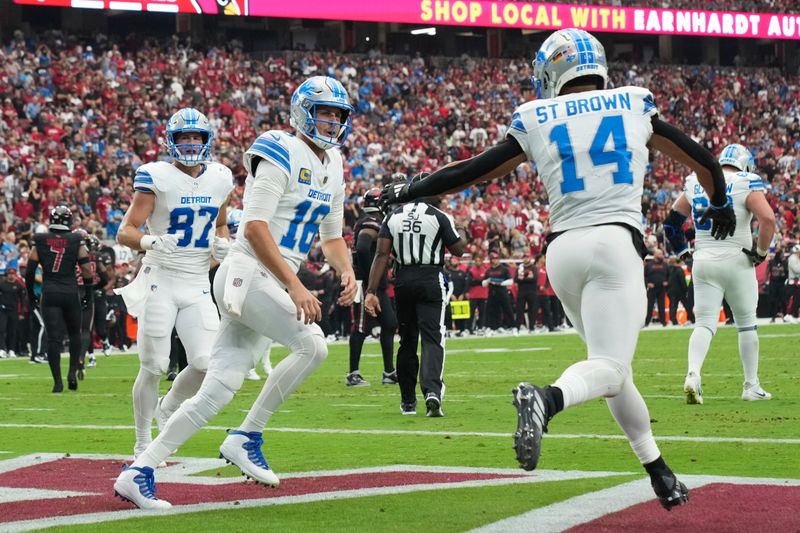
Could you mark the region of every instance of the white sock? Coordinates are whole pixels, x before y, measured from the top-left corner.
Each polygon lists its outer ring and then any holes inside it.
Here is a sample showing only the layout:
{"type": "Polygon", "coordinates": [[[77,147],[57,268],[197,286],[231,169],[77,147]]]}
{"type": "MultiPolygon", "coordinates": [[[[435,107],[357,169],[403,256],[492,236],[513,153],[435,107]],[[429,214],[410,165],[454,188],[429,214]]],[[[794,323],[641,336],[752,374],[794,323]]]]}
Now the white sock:
{"type": "Polygon", "coordinates": [[[226,386],[216,379],[211,378],[205,382],[196,395],[182,403],[178,410],[172,415],[163,430],[147,448],[145,452],[139,456],[132,466],[156,468],[161,462],[165,460],[198,431],[214,416],[231,401],[234,395],[234,390],[226,386]]]}
{"type": "Polygon", "coordinates": [[[699,326],[694,329],[690,338],[688,350],[688,372],[700,375],[704,360],[708,352],[713,335],[710,330],[703,326],[699,326]]]}
{"type": "Polygon", "coordinates": [[[302,357],[293,353],[282,360],[270,373],[260,393],[239,429],[246,432],[263,432],[267,422],[283,402],[302,382],[305,378],[313,372],[321,361],[310,357],[302,357]]]}
{"type": "Polygon", "coordinates": [[[565,408],[585,402],[600,397],[609,397],[617,395],[620,391],[628,372],[624,366],[610,359],[600,358],[595,358],[576,363],[567,368],[553,384],[562,390],[565,408]]]}
{"type": "Polygon", "coordinates": [[[158,399],[158,391],[160,378],[160,374],[155,374],[149,371],[144,368],[140,367],[138,374],[134,383],[132,392],[134,412],[136,439],[135,450],[143,450],[152,440],[152,430],[151,428],[158,399]]]}
{"type": "Polygon", "coordinates": [[[738,335],[739,352],[743,367],[745,382],[752,384],[758,383],[759,340],[756,330],[752,329],[747,331],[740,331],[738,335]]]}
{"type": "Polygon", "coordinates": [[[627,437],[634,452],[641,463],[646,464],[655,460],[660,456],[660,452],[651,432],[649,411],[640,393],[630,377],[626,381],[619,394],[606,400],[609,408],[616,421],[627,437]]]}
{"type": "Polygon", "coordinates": [[[196,394],[200,387],[206,374],[202,371],[196,369],[189,365],[180,372],[174,381],[170,390],[163,399],[161,405],[162,413],[166,414],[168,418],[177,410],[184,401],[196,394]]]}

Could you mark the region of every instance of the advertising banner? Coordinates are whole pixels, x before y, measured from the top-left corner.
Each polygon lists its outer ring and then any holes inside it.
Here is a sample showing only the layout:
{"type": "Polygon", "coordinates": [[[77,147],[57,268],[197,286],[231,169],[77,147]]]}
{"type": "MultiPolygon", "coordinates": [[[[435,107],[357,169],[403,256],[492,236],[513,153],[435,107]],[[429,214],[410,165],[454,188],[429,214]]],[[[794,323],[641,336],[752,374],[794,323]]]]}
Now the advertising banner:
{"type": "Polygon", "coordinates": [[[321,2],[316,0],[80,0],[13,0],[19,4],[153,12],[219,14],[245,16],[386,22],[439,26],[443,25],[548,30],[573,27],[595,32],[635,33],[782,39],[800,39],[800,14],[749,13],[693,10],[683,10],[606,6],[589,6],[528,2],[450,0],[393,0],[389,2],[365,2],[361,0],[340,0],[336,2],[321,2]]]}

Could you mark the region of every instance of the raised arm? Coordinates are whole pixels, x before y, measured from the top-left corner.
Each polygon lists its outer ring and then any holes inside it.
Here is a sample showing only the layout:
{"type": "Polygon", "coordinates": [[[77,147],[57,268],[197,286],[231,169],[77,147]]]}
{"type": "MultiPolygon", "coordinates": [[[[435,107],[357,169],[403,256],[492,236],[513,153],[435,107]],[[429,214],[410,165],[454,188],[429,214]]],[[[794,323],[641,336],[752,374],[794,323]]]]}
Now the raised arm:
{"type": "Polygon", "coordinates": [[[440,169],[424,178],[412,184],[390,184],[384,188],[381,198],[385,204],[403,203],[418,198],[434,196],[456,192],[464,189],[474,184],[499,178],[504,176],[526,161],[527,157],[518,142],[513,137],[509,137],[482,153],[469,159],[452,163],[440,169]]]}

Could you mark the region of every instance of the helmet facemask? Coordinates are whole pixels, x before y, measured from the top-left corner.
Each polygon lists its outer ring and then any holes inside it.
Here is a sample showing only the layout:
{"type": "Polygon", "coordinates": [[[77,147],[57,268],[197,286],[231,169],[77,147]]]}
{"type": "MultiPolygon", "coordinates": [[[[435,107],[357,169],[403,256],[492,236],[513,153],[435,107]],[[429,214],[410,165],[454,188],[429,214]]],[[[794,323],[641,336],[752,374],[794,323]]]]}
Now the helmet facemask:
{"type": "Polygon", "coordinates": [[[176,161],[187,167],[193,167],[212,160],[212,154],[211,149],[213,138],[210,122],[207,117],[198,111],[191,108],[184,108],[175,113],[170,119],[165,132],[166,145],[170,156],[176,161]],[[202,143],[177,143],[176,138],[182,133],[200,133],[202,143]]]}
{"type": "Polygon", "coordinates": [[[290,123],[301,134],[306,137],[321,149],[326,150],[330,148],[343,146],[351,130],[351,116],[354,109],[351,105],[345,89],[338,81],[332,78],[321,76],[315,76],[307,80],[296,89],[291,100],[290,123]],[[318,116],[320,109],[327,107],[338,108],[342,112],[339,121],[326,120],[318,116]],[[332,132],[326,131],[332,124],[334,127],[332,132]]]}
{"type": "Polygon", "coordinates": [[[336,105],[315,103],[309,100],[305,100],[302,104],[303,109],[306,109],[306,119],[303,127],[298,130],[322,149],[328,149],[332,147],[339,147],[343,146],[350,132],[351,128],[350,110],[336,105]],[[342,119],[338,122],[323,119],[317,117],[317,111],[319,107],[336,107],[342,110],[342,119]],[[327,125],[335,125],[336,129],[332,135],[326,135],[320,131],[320,125],[324,130],[327,125]]]}
{"type": "Polygon", "coordinates": [[[178,131],[166,133],[167,145],[169,151],[169,155],[175,160],[187,167],[192,167],[211,160],[211,141],[213,136],[210,132],[206,132],[198,130],[180,130],[178,131]],[[203,139],[202,143],[176,143],[175,138],[180,134],[195,131],[201,134],[203,139]]]}

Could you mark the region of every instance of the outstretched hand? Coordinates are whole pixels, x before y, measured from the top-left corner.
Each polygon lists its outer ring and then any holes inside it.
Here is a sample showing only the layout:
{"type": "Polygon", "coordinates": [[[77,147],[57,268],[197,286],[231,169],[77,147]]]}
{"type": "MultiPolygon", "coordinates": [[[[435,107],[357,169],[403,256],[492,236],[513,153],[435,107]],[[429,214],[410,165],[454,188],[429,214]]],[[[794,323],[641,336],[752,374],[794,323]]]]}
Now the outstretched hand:
{"type": "Polygon", "coordinates": [[[736,219],[734,211],[730,201],[727,201],[725,205],[721,206],[716,206],[712,205],[707,208],[698,223],[703,224],[711,219],[712,222],[711,234],[716,240],[724,239],[729,236],[733,236],[736,226],[736,219]]]}

